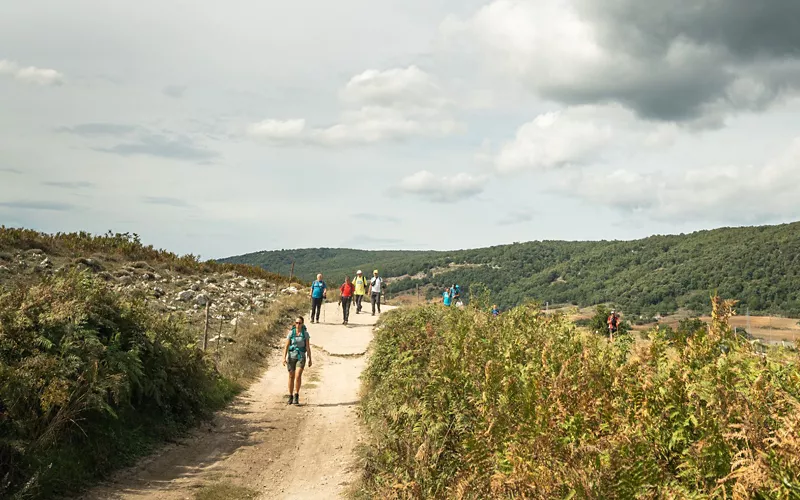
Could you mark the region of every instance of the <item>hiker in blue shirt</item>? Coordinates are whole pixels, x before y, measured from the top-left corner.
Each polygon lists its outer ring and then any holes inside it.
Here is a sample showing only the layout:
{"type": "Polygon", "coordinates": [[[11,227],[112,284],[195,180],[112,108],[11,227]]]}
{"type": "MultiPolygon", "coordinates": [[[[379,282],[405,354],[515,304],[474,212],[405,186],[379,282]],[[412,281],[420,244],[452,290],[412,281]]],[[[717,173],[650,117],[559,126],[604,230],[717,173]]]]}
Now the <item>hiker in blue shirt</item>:
{"type": "Polygon", "coordinates": [[[289,378],[288,379],[288,385],[289,393],[288,404],[294,404],[299,405],[299,391],[301,387],[303,373],[307,358],[309,367],[312,367],[310,336],[306,328],[302,317],[297,317],[291,331],[287,336],[286,342],[283,355],[283,365],[287,366],[289,378]]]}
{"type": "Polygon", "coordinates": [[[450,306],[451,304],[452,297],[451,292],[449,287],[448,287],[443,294],[443,304],[446,306],[450,306]]]}
{"type": "Polygon", "coordinates": [[[310,319],[311,323],[315,322],[319,323],[319,318],[323,301],[327,294],[327,286],[323,280],[322,281],[323,276],[321,273],[317,275],[317,280],[312,283],[311,290],[311,294],[312,306],[310,319]]]}
{"type": "Polygon", "coordinates": [[[496,304],[494,304],[492,309],[491,311],[492,315],[496,317],[500,314],[500,310],[496,304]]]}

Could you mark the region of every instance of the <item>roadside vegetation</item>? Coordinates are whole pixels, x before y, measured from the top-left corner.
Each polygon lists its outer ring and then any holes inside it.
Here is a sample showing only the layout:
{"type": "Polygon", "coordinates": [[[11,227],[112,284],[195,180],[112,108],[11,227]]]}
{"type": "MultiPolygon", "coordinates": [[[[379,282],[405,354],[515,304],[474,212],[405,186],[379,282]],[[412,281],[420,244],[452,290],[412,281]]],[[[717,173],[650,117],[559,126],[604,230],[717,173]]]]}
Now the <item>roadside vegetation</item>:
{"type": "Polygon", "coordinates": [[[646,342],[636,342],[632,334],[615,337],[615,343],[576,326],[560,313],[545,315],[537,304],[525,304],[492,318],[487,300],[477,297],[463,310],[433,304],[390,311],[380,321],[368,367],[364,373],[360,413],[370,436],[364,452],[365,473],[360,495],[366,498],[766,498],[787,499],[800,497],[800,354],[795,350],[782,350],[781,356],[765,356],[727,325],[735,302],[714,297],[711,325],[685,323],[677,332],[651,331],[646,342]]]}
{"type": "MultiPolygon", "coordinates": [[[[117,292],[105,280],[88,270],[65,268],[52,273],[27,275],[24,279],[9,279],[0,288],[0,498],[37,499],[74,492],[121,466],[128,465],[163,442],[179,436],[228,402],[260,373],[278,335],[305,303],[300,294],[286,296],[266,306],[254,323],[242,323],[232,341],[221,347],[218,341],[203,352],[198,327],[177,311],[168,315],[150,306],[145,296],[117,292]]],[[[193,269],[197,275],[234,271],[244,276],[268,277],[278,282],[289,281],[259,269],[199,262],[195,257],[182,257],[141,245],[137,237],[128,235],[93,236],[78,234],[51,236],[25,230],[1,229],[0,249],[40,249],[51,255],[78,257],[97,254],[105,261],[118,258],[193,269]]]]}

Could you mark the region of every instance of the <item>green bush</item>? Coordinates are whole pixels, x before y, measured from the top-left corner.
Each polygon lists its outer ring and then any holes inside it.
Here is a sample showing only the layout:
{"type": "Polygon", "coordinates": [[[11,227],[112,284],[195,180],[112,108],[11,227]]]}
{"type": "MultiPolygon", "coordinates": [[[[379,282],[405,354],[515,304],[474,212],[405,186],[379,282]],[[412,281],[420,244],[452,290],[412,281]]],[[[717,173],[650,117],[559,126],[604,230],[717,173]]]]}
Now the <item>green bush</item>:
{"type": "Polygon", "coordinates": [[[732,303],[714,298],[712,328],[695,332],[679,350],[657,335],[634,349],[631,335],[611,344],[599,336],[582,333],[562,315],[544,315],[536,305],[520,306],[496,318],[477,308],[454,309],[435,305],[390,311],[379,323],[369,364],[363,375],[363,394],[360,411],[371,436],[366,450],[363,494],[375,498],[798,498],[800,490],[800,356],[789,352],[781,363],[754,353],[747,342],[733,334],[727,324],[732,303]]]}
{"type": "Polygon", "coordinates": [[[237,388],[222,378],[194,345],[195,337],[180,322],[167,320],[148,310],[143,301],[118,295],[87,273],[73,272],[43,279],[38,284],[0,291],[0,497],[41,498],[68,491],[141,453],[157,440],[174,433],[229,401],[237,388]]]}

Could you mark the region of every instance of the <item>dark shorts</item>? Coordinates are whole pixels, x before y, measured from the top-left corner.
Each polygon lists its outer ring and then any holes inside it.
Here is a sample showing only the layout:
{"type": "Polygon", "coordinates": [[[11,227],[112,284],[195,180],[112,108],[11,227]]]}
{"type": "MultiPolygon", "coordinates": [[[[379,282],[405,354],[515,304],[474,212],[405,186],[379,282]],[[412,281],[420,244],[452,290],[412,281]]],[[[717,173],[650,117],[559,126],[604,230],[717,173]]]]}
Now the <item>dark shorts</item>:
{"type": "Polygon", "coordinates": [[[295,372],[298,365],[303,370],[306,362],[304,354],[300,354],[298,358],[292,358],[292,354],[290,352],[287,356],[287,368],[289,372],[295,372]]]}

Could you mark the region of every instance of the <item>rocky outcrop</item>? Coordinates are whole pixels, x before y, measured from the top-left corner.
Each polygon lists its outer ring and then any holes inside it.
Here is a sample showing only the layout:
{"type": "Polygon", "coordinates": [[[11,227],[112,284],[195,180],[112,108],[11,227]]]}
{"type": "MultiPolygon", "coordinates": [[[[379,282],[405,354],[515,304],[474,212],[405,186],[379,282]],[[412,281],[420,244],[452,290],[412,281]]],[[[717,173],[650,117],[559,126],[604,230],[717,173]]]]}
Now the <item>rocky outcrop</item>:
{"type": "Polygon", "coordinates": [[[95,255],[89,257],[67,258],[46,255],[42,250],[34,249],[0,255],[0,283],[16,275],[51,274],[70,269],[89,272],[106,282],[117,292],[141,296],[147,303],[164,311],[181,311],[188,315],[202,315],[207,305],[214,317],[232,325],[253,319],[256,314],[283,296],[303,293],[302,289],[296,286],[280,287],[276,284],[263,279],[248,278],[232,272],[222,274],[190,275],[163,268],[155,268],[147,262],[119,262],[110,257],[95,255]]]}

